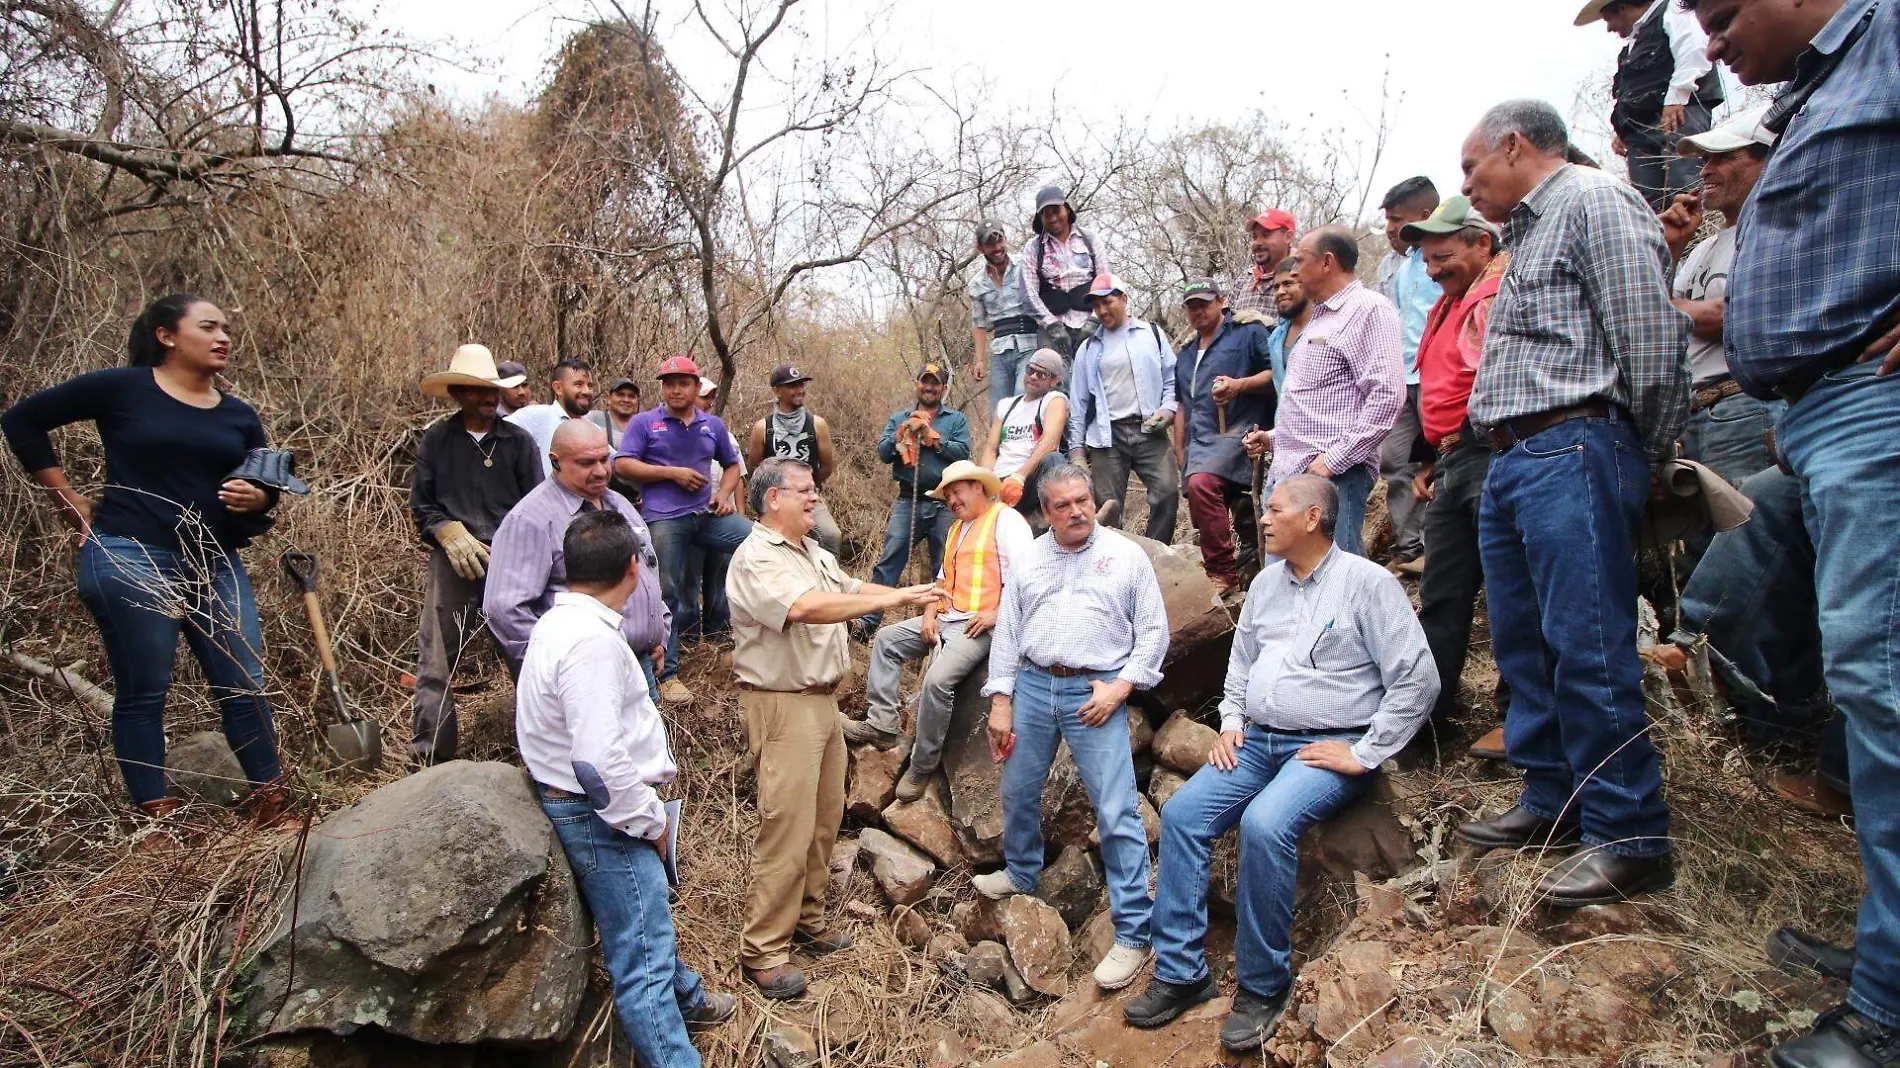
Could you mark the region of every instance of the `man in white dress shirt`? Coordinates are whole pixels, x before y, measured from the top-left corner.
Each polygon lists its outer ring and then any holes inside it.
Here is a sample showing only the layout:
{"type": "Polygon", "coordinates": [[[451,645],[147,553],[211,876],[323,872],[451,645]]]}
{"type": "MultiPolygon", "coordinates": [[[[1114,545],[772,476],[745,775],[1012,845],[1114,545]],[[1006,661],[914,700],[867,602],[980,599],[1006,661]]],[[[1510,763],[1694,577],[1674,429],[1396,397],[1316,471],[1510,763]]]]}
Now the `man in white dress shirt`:
{"type": "Polygon", "coordinates": [[[610,510],[582,512],[568,527],[562,540],[568,587],[533,627],[517,688],[518,747],[599,930],[618,1015],[640,1064],[659,1068],[697,1068],[702,1060],[688,1038],[688,1027],[714,1026],[732,1016],[737,1002],[731,996],[704,991],[700,977],[679,959],[668,901],[668,817],[655,788],[676,777],[663,722],[653,704],[635,654],[623,636],[620,610],[639,585],[638,542],[626,517],[610,510]]]}
{"type": "Polygon", "coordinates": [[[1088,472],[1067,464],[1043,476],[1044,516],[1050,527],[1011,567],[1003,588],[984,691],[992,700],[988,729],[993,755],[1005,765],[1001,782],[1006,870],[977,876],[972,883],[993,900],[1035,891],[1044,863],[1041,815],[1042,794],[1059,742],[1066,739],[1094,806],[1117,943],[1095,969],[1094,980],[1104,989],[1119,989],[1134,981],[1150,956],[1149,843],[1140,817],[1125,703],[1131,692],[1159,684],[1170,633],[1159,583],[1147,554],[1132,539],[1097,524],[1088,472]]]}

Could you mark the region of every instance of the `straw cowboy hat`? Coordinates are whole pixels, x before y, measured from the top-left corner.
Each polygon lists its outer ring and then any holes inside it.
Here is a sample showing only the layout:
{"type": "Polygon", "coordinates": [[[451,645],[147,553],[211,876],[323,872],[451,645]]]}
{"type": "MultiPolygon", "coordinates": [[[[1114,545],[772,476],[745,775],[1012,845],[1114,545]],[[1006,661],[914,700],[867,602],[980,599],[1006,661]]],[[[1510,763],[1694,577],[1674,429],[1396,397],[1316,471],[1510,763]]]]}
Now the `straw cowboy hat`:
{"type": "Polygon", "coordinates": [[[489,388],[511,388],[525,381],[525,375],[501,376],[491,352],[487,347],[479,344],[465,344],[457,349],[447,370],[430,374],[421,379],[421,390],[426,396],[444,398],[449,396],[448,388],[456,385],[489,388]]]}
{"type": "Polygon", "coordinates": [[[1622,2],[1622,0],[1588,0],[1577,16],[1574,25],[1579,26],[1586,26],[1602,18],[1603,10],[1615,3],[1622,2]]]}
{"type": "Polygon", "coordinates": [[[998,497],[1001,492],[1001,482],[993,472],[969,460],[960,460],[952,463],[944,471],[938,487],[925,495],[936,500],[944,500],[944,493],[948,486],[958,481],[976,481],[984,487],[988,495],[993,498],[998,497]]]}

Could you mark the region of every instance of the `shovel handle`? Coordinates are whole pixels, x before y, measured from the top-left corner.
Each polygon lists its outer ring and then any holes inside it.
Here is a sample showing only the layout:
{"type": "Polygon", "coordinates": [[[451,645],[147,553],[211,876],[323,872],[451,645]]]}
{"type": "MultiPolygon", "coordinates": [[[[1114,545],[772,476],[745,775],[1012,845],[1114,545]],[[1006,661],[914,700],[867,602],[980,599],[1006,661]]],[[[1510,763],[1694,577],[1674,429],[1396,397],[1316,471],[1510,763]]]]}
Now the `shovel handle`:
{"type": "Polygon", "coordinates": [[[336,675],[337,665],[327,628],[315,590],[305,591],[302,597],[306,613],[315,640],[320,661],[323,668],[333,679],[336,675]]]}

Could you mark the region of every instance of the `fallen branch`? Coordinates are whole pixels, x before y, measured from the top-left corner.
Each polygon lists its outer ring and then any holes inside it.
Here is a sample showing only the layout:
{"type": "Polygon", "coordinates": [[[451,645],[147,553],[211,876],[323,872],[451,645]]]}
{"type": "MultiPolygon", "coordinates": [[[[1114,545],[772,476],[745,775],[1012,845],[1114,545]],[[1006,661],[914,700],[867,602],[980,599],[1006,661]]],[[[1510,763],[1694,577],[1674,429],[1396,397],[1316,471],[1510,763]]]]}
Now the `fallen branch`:
{"type": "Polygon", "coordinates": [[[112,695],[84,678],[71,668],[60,668],[22,653],[9,651],[6,655],[9,661],[30,675],[62,689],[100,716],[108,717],[112,714],[114,701],[112,695]]]}

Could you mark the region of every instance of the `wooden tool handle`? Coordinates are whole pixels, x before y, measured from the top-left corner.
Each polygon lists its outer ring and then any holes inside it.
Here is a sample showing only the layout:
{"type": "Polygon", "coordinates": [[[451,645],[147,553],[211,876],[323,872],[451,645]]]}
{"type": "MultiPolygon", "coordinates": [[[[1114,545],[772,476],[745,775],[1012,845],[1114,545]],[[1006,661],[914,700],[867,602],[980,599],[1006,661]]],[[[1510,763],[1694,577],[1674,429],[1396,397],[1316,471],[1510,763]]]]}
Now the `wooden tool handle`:
{"type": "Polygon", "coordinates": [[[326,624],[323,618],[317,596],[314,590],[308,590],[303,595],[305,609],[316,643],[321,664],[324,670],[334,675],[337,666],[326,624]]]}

